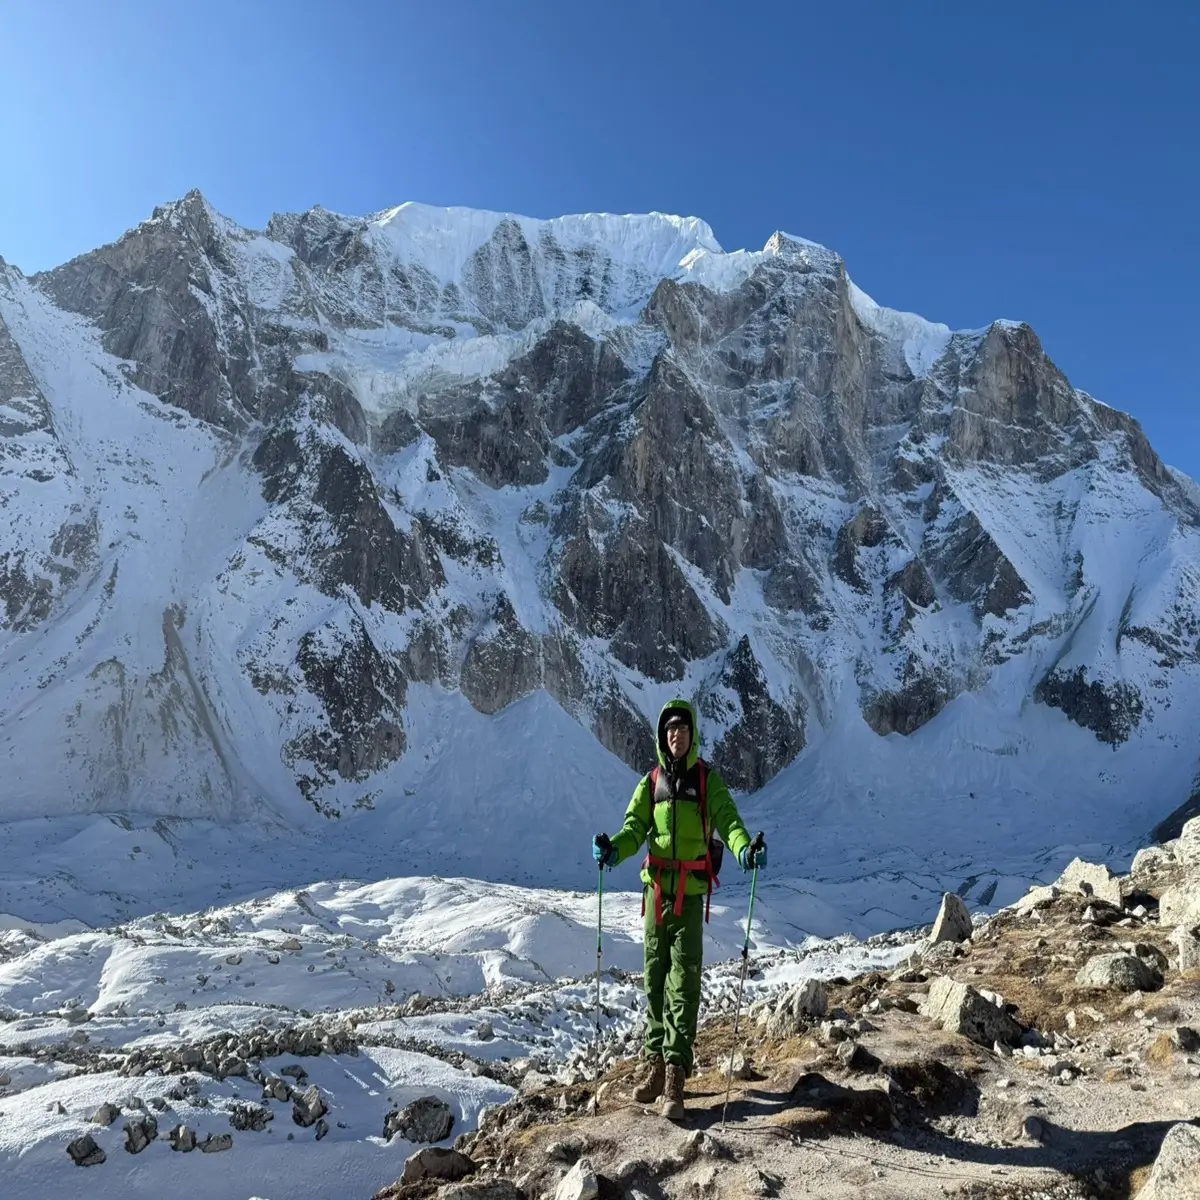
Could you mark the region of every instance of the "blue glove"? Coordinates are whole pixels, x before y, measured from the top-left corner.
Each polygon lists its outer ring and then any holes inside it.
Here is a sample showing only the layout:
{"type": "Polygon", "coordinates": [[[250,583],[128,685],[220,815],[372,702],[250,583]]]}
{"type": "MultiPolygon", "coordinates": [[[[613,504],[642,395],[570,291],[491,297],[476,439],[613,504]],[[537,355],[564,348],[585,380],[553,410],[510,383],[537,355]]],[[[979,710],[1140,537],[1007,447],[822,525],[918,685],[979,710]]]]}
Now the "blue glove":
{"type": "Polygon", "coordinates": [[[592,851],[594,859],[599,867],[612,866],[616,864],[618,852],[606,834],[602,834],[594,836],[592,851]]]}
{"type": "Polygon", "coordinates": [[[767,867],[767,849],[765,844],[753,852],[750,845],[743,847],[738,856],[739,863],[744,871],[748,871],[756,867],[767,867]]]}

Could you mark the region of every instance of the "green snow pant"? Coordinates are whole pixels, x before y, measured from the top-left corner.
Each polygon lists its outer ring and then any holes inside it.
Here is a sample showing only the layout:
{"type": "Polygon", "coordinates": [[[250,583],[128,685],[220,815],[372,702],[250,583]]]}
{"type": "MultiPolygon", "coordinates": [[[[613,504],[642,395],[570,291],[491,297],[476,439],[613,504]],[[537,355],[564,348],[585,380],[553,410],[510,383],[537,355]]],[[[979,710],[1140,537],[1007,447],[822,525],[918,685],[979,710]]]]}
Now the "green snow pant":
{"type": "Polygon", "coordinates": [[[701,991],[704,911],[704,895],[685,896],[681,917],[674,914],[674,897],[663,896],[663,924],[655,925],[654,888],[648,885],[644,892],[646,913],[644,927],[644,987],[648,1004],[648,1014],[644,1048],[645,1057],[652,1058],[661,1055],[667,1063],[691,1073],[701,991]]]}

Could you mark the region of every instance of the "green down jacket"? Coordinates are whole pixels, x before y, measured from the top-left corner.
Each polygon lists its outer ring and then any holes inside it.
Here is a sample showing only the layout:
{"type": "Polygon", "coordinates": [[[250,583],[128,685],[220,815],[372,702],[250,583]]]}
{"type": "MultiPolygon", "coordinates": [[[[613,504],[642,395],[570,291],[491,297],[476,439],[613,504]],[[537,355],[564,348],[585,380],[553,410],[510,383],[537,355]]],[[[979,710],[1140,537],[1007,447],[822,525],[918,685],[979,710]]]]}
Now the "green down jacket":
{"type": "MultiPolygon", "coordinates": [[[[653,856],[680,861],[693,861],[705,858],[706,846],[699,804],[683,801],[653,804],[651,777],[647,774],[638,784],[629,803],[621,830],[612,840],[620,862],[636,854],[644,841],[653,856]]],[[[718,833],[735,860],[750,840],[727,786],[716,771],[707,771],[706,802],[710,830],[718,833]]],[[[695,709],[687,700],[675,699],[665,704],[658,718],[656,745],[660,769],[666,769],[669,761],[664,728],[666,718],[674,710],[684,711],[691,719],[692,738],[686,761],[689,776],[695,778],[700,747],[695,709]]],[[[694,895],[706,893],[709,885],[701,873],[689,872],[684,894],[694,895]]],[[[664,871],[661,880],[664,894],[674,895],[677,887],[677,872],[664,871]]],[[[645,867],[640,875],[644,884],[652,884],[656,873],[645,867]]]]}

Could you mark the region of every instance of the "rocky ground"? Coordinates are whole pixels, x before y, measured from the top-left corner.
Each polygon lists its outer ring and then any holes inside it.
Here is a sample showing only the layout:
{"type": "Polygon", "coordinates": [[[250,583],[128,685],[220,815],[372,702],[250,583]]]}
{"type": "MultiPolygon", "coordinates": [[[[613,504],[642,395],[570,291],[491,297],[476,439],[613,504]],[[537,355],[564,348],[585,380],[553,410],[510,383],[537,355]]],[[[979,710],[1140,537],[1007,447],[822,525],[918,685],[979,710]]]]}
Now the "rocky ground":
{"type": "Polygon", "coordinates": [[[527,1076],[514,1100],[484,1112],[477,1131],[459,1137],[456,1148],[420,1150],[377,1200],[676,1200],[688,1198],[812,1197],[869,1200],[955,1196],[977,1200],[1056,1198],[1179,1200],[1200,1196],[1200,896],[1200,824],[1189,821],[1179,839],[1139,854],[1128,877],[1077,860],[1053,886],[1035,889],[1018,904],[973,924],[957,897],[948,895],[928,942],[895,970],[824,982],[809,980],[760,991],[736,1036],[727,1016],[708,1021],[699,1038],[697,1070],[687,1083],[687,1121],[673,1125],[629,1099],[632,1059],[550,1080],[527,1076]],[[724,1113],[726,1070],[732,1054],[735,1076],[724,1113]]]}

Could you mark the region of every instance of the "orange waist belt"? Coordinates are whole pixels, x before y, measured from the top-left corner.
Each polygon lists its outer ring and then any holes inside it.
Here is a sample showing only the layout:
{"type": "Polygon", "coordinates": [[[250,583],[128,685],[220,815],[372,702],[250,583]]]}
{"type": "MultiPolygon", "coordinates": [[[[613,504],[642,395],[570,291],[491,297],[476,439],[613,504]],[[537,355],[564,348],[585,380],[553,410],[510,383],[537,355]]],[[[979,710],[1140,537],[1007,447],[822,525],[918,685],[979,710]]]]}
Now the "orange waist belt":
{"type": "MultiPolygon", "coordinates": [[[[682,916],[688,872],[706,872],[708,885],[705,908],[705,922],[709,922],[709,913],[714,882],[719,888],[719,881],[713,879],[710,854],[703,859],[687,861],[666,859],[648,853],[642,867],[654,870],[655,914],[655,925],[661,925],[663,918],[663,897],[661,880],[664,871],[675,871],[678,876],[673,911],[675,916],[682,916]]],[[[643,892],[642,915],[645,916],[645,896],[643,892]]]]}

